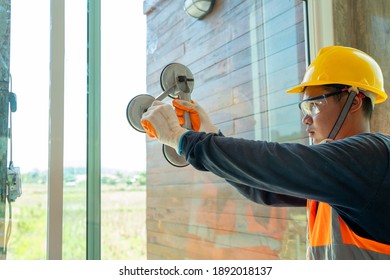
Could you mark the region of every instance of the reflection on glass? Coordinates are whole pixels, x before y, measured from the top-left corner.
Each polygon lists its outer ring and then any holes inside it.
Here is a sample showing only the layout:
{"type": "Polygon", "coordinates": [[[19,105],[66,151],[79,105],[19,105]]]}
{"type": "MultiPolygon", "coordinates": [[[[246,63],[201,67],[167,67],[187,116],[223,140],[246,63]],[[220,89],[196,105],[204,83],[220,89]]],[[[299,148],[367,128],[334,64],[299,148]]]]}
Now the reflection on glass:
{"type": "MultiPolygon", "coordinates": [[[[276,0],[272,1],[241,1],[233,6],[221,4],[218,10],[203,22],[192,22],[185,17],[175,16],[180,19],[180,24],[168,17],[177,7],[174,1],[158,2],[154,10],[148,14],[148,34],[152,34],[149,40],[152,45],[157,44],[148,55],[148,88],[155,88],[158,69],[168,56],[187,62],[194,71],[196,84],[193,99],[201,104],[224,135],[247,139],[286,142],[302,142],[300,111],[297,106],[299,95],[286,95],[285,90],[299,82],[306,64],[303,7],[303,1],[276,0]],[[182,35],[176,40],[177,33],[182,35]],[[181,32],[184,26],[186,33],[181,32]]],[[[156,155],[158,146],[150,140],[147,144],[149,157],[147,174],[148,186],[147,210],[148,228],[148,258],[155,259],[305,259],[305,212],[303,208],[299,209],[265,207],[251,202],[240,194],[223,180],[207,172],[200,172],[191,168],[178,170],[168,166],[156,155]]]]}

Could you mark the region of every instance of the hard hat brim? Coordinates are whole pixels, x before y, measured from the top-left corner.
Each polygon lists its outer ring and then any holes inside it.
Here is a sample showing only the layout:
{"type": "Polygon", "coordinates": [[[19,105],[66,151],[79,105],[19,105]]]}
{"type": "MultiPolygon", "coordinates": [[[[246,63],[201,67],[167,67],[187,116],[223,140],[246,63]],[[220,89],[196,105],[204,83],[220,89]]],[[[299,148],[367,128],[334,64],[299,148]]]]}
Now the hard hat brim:
{"type": "MultiPolygon", "coordinates": [[[[383,102],[387,100],[387,95],[386,93],[375,88],[367,85],[349,81],[338,81],[337,84],[341,84],[345,85],[354,86],[360,89],[364,89],[364,90],[372,92],[376,94],[376,97],[375,104],[378,104],[383,102]]],[[[313,81],[309,81],[311,82],[304,83],[288,89],[287,88],[286,93],[304,93],[305,88],[309,86],[324,86],[328,85],[335,84],[335,82],[313,81]]]]}

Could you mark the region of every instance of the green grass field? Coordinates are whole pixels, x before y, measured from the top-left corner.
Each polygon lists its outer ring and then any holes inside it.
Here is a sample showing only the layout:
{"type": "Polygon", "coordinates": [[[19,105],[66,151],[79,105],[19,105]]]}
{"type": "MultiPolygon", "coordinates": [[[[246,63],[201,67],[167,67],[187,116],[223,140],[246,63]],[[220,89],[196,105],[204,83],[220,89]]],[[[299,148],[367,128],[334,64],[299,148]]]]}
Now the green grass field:
{"type": "MultiPolygon", "coordinates": [[[[102,185],[101,204],[101,258],[105,260],[121,260],[126,259],[141,260],[146,258],[146,224],[145,220],[146,198],[146,192],[143,188],[131,189],[122,185],[102,185]]],[[[46,260],[47,212],[47,186],[43,184],[23,184],[23,195],[12,204],[12,229],[8,244],[7,259],[16,260],[46,260]]],[[[85,186],[64,186],[63,217],[63,242],[62,253],[63,259],[74,260],[86,260],[86,197],[85,186]]]]}

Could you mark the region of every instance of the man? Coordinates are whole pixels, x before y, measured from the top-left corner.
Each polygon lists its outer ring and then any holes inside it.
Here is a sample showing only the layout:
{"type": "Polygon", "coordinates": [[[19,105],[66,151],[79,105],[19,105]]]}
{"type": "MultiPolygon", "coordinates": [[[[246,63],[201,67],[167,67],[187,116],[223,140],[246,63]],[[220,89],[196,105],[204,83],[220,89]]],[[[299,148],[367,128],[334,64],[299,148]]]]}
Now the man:
{"type": "Polygon", "coordinates": [[[388,97],[384,90],[382,73],[377,63],[367,54],[356,49],[338,46],[323,48],[308,68],[301,84],[289,90],[290,93],[303,93],[303,100],[298,104],[304,115],[302,121],[313,144],[318,145],[285,144],[224,137],[212,123],[205,112],[198,104],[177,100],[173,102],[176,109],[176,114],[170,105],[155,101],[143,116],[142,124],[149,136],[157,138],[161,143],[171,146],[198,170],[209,171],[223,178],[248,198],[258,203],[275,206],[306,206],[308,215],[308,259],[390,259],[390,157],[390,136],[378,133],[370,133],[370,119],[374,104],[381,103],[388,97]],[[179,121],[186,110],[192,115],[193,128],[199,132],[191,131],[181,127],[179,121]]]}

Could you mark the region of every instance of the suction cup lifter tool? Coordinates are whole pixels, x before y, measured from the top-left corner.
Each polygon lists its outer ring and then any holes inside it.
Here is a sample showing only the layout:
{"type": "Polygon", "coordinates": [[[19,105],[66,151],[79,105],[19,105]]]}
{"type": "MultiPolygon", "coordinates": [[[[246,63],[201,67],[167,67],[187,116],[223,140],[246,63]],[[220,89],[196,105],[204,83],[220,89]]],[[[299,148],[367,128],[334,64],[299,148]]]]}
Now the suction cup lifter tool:
{"type": "MultiPolygon", "coordinates": [[[[189,101],[191,100],[191,95],[194,85],[194,80],[191,71],[184,65],[176,63],[173,63],[166,66],[163,70],[160,76],[160,84],[163,92],[155,98],[153,96],[146,94],[142,94],[134,97],[129,103],[127,107],[127,119],[131,126],[137,131],[146,133],[141,123],[142,114],[147,111],[147,110],[155,100],[161,101],[168,96],[172,98],[177,98],[189,101]]],[[[169,163],[177,167],[184,167],[188,165],[184,157],[178,155],[174,149],[168,146],[163,145],[162,147],[164,156],[169,163]]],[[[186,112],[184,116],[185,123],[184,121],[183,127],[190,129],[191,125],[189,113],[186,112]]]]}

